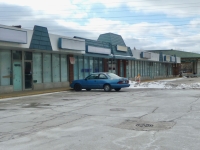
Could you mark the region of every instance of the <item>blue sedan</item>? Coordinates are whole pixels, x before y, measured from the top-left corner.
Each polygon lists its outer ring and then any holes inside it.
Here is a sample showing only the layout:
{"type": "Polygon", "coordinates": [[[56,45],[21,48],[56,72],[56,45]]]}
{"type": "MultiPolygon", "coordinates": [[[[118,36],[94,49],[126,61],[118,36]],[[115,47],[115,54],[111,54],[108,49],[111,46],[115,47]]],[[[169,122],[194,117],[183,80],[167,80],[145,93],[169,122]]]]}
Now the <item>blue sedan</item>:
{"type": "Polygon", "coordinates": [[[105,72],[100,72],[98,73],[93,73],[89,75],[89,76],[84,79],[78,80],[74,80],[70,85],[70,87],[74,89],[76,91],[81,91],[83,89],[87,89],[85,90],[90,91],[92,89],[104,89],[104,91],[108,92],[112,90],[113,89],[115,89],[115,91],[119,91],[122,88],[128,87],[130,86],[129,81],[127,78],[120,77],[113,73],[105,72]]]}

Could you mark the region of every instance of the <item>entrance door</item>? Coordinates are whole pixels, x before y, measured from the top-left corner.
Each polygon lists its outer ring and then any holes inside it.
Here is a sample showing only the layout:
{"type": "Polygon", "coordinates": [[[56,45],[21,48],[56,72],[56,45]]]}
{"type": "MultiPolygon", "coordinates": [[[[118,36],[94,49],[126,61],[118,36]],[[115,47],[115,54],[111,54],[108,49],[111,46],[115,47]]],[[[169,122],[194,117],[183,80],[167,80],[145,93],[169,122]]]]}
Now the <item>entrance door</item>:
{"type": "Polygon", "coordinates": [[[32,89],[32,62],[25,62],[24,67],[25,67],[24,71],[25,83],[25,89],[32,89]]]}
{"type": "Polygon", "coordinates": [[[13,62],[13,83],[14,91],[21,91],[22,89],[22,69],[21,62],[13,62]]]}

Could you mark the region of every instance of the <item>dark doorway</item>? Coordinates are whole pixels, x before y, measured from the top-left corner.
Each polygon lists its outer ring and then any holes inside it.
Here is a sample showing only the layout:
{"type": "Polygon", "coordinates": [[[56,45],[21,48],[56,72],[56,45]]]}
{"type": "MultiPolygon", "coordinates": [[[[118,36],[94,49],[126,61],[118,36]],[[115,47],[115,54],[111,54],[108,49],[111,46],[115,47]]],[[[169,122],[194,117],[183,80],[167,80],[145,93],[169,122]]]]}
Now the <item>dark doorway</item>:
{"type": "Polygon", "coordinates": [[[25,62],[25,71],[24,69],[25,77],[25,89],[32,89],[32,63],[30,62],[25,62]]]}

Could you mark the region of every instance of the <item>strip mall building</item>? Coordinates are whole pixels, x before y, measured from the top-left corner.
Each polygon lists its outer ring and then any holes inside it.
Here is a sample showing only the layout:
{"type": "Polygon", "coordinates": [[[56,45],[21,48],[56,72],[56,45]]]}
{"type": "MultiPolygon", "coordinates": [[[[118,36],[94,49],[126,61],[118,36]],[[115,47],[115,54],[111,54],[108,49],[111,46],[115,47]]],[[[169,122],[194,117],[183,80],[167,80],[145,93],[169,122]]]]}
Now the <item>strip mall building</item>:
{"type": "Polygon", "coordinates": [[[35,26],[33,30],[29,30],[15,27],[0,25],[0,93],[10,93],[15,91],[36,90],[51,89],[53,88],[68,87],[70,82],[75,79],[80,79],[84,78],[93,72],[113,72],[120,76],[126,77],[130,79],[134,78],[137,74],[141,75],[143,79],[164,78],[174,76],[173,68],[179,63],[181,62],[180,57],[173,56],[144,51],[132,50],[129,46],[128,48],[120,35],[109,33],[101,34],[97,40],[86,39],[82,37],[69,37],[51,34],[49,33],[47,27],[35,26]]]}

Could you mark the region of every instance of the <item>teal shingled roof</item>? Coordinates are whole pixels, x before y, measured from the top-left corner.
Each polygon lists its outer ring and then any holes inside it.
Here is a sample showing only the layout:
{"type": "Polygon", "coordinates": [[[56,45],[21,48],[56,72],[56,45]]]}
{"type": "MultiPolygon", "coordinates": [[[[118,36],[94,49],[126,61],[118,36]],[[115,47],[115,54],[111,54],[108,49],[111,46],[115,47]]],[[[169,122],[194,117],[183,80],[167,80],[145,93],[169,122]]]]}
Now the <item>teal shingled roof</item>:
{"type": "Polygon", "coordinates": [[[107,41],[102,41],[98,40],[98,41],[93,40],[80,37],[74,36],[74,38],[84,39],[86,44],[86,53],[88,53],[88,45],[98,47],[107,48],[111,49],[111,53],[114,55],[125,56],[133,56],[131,51],[130,47],[127,47],[127,52],[117,51],[117,47],[116,45],[120,45],[119,43],[115,43],[117,44],[115,45],[112,44],[107,41]]]}
{"type": "Polygon", "coordinates": [[[101,34],[98,39],[98,41],[102,41],[111,43],[113,45],[117,45],[126,46],[126,45],[122,37],[120,36],[122,35],[118,35],[113,33],[104,33],[106,34],[101,34]]]}
{"type": "Polygon", "coordinates": [[[48,31],[46,27],[36,26],[35,24],[32,37],[30,45],[30,47],[28,48],[32,49],[47,50],[52,50],[52,48],[49,36],[48,31]]]}
{"type": "Polygon", "coordinates": [[[163,54],[170,55],[176,55],[177,57],[186,58],[200,58],[200,54],[196,53],[182,51],[176,50],[146,50],[148,51],[156,53],[158,53],[162,52],[163,54]]]}

